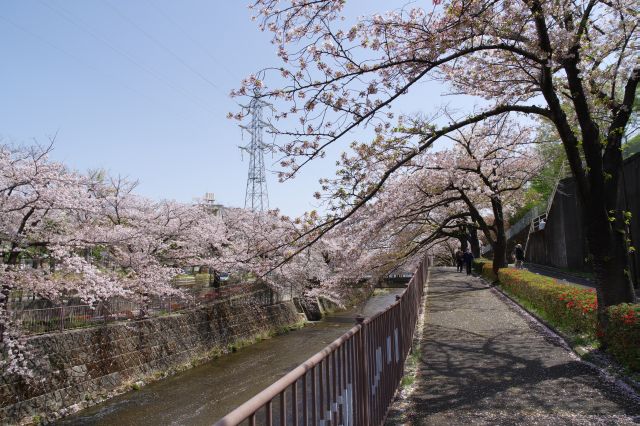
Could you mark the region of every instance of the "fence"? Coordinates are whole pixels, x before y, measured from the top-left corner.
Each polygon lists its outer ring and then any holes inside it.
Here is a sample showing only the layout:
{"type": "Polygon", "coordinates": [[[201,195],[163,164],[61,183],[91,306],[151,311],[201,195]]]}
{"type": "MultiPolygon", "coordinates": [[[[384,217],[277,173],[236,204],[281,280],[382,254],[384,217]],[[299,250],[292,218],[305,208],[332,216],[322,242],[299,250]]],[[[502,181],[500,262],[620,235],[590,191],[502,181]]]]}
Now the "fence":
{"type": "Polygon", "coordinates": [[[238,303],[253,303],[261,305],[267,305],[284,301],[285,296],[275,292],[268,288],[253,284],[242,283],[204,291],[194,292],[189,292],[182,296],[149,298],[145,303],[124,299],[116,298],[93,305],[81,305],[61,306],[33,309],[10,310],[9,314],[13,322],[17,322],[26,334],[40,334],[79,328],[96,326],[119,320],[131,320],[144,317],[159,316],[185,310],[222,302],[234,301],[238,303]]]}
{"type": "Polygon", "coordinates": [[[427,256],[417,269],[406,290],[388,309],[368,319],[359,318],[359,323],[341,337],[273,384],[217,422],[215,426],[227,426],[245,423],[249,425],[261,424],[300,425],[379,425],[383,423],[403,374],[405,360],[410,350],[426,279],[429,261],[427,256]]]}

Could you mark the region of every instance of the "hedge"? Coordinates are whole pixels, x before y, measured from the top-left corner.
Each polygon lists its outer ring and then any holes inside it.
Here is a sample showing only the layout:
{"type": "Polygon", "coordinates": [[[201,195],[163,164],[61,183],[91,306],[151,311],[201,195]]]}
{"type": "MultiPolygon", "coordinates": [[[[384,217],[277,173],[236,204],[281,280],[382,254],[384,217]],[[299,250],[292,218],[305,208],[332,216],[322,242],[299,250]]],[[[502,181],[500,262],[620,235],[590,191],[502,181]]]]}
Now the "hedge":
{"type": "Polygon", "coordinates": [[[482,265],[482,270],[481,275],[483,276],[492,282],[496,281],[497,277],[493,271],[493,263],[491,262],[487,262],[482,265]]]}
{"type": "MultiPolygon", "coordinates": [[[[608,308],[609,324],[607,336],[600,335],[597,331],[597,299],[595,290],[560,283],[555,279],[526,271],[509,268],[502,268],[498,272],[499,284],[504,291],[541,312],[553,324],[568,331],[586,335],[594,339],[597,337],[607,342],[609,352],[620,362],[633,370],[640,371],[640,304],[622,304],[608,308]]],[[[483,262],[482,275],[493,281],[494,276],[490,263],[483,262]]]]}
{"type": "Polygon", "coordinates": [[[483,270],[483,266],[488,263],[490,265],[492,265],[492,260],[484,258],[477,258],[473,260],[473,271],[477,274],[482,274],[483,270]]]}
{"type": "Polygon", "coordinates": [[[555,279],[526,271],[507,268],[499,269],[498,274],[500,285],[506,292],[529,303],[544,312],[549,320],[571,331],[596,337],[597,311],[597,303],[595,290],[558,283],[555,279]]]}
{"type": "Polygon", "coordinates": [[[640,304],[621,304],[609,308],[609,332],[607,338],[609,345],[609,350],[619,361],[628,366],[633,370],[640,371],[640,304]]]}

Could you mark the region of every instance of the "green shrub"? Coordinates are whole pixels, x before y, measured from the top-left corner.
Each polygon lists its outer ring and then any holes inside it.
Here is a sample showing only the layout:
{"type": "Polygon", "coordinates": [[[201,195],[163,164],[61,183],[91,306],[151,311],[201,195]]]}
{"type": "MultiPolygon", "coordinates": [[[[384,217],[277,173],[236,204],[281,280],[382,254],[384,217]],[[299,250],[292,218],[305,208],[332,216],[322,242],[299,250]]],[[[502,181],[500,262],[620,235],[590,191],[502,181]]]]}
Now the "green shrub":
{"type": "Polygon", "coordinates": [[[543,312],[550,321],[570,331],[585,334],[595,338],[597,315],[597,303],[595,290],[558,283],[555,279],[526,271],[507,268],[499,270],[500,286],[508,293],[526,301],[543,312]]]}
{"type": "Polygon", "coordinates": [[[482,270],[481,275],[492,282],[496,280],[496,276],[493,271],[493,262],[489,261],[491,262],[484,263],[482,266],[482,270]]]}
{"type": "Polygon", "coordinates": [[[613,306],[608,309],[609,322],[608,333],[606,338],[610,352],[621,362],[633,370],[640,371],[640,304],[622,304],[613,306]]]}
{"type": "MultiPolygon", "coordinates": [[[[591,339],[599,338],[607,342],[609,352],[620,362],[633,370],[640,371],[640,304],[622,304],[608,308],[609,323],[607,336],[600,335],[597,331],[597,298],[595,290],[560,283],[552,278],[536,274],[523,270],[506,268],[499,271],[499,280],[501,288],[506,292],[537,311],[546,319],[554,325],[564,330],[584,335],[591,339]]],[[[491,268],[485,265],[484,274],[491,272],[491,268]]]]}
{"type": "Polygon", "coordinates": [[[492,262],[490,259],[482,258],[477,258],[473,260],[473,270],[475,274],[481,275],[483,272],[483,266],[488,263],[488,264],[492,264],[492,262]]]}

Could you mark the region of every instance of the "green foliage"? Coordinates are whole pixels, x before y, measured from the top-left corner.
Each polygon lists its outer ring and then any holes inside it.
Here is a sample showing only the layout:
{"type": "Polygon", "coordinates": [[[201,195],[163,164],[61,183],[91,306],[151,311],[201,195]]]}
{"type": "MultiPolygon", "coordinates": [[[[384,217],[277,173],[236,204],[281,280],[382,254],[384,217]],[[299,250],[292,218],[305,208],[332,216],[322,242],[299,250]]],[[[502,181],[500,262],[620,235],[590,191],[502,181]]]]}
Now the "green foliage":
{"type": "Polygon", "coordinates": [[[401,383],[401,387],[405,387],[413,385],[415,382],[415,375],[406,375],[402,377],[401,383]]]}
{"type": "Polygon", "coordinates": [[[640,152],[640,134],[638,134],[622,145],[622,152],[623,158],[627,158],[635,154],[640,152]]]}
{"type": "Polygon", "coordinates": [[[530,187],[525,191],[525,202],[514,214],[509,217],[509,223],[514,224],[524,217],[529,211],[538,206],[540,212],[545,208],[541,195],[530,187]]]}
{"type": "MultiPolygon", "coordinates": [[[[634,129],[630,132],[638,131],[637,130],[640,126],[640,88],[636,90],[634,103],[632,107],[632,111],[630,119],[626,129],[634,129]]],[[[635,154],[640,152],[640,132],[622,144],[622,152],[623,158],[627,158],[635,154]]]]}
{"type": "MultiPolygon", "coordinates": [[[[544,142],[540,144],[536,148],[539,154],[543,159],[545,165],[541,170],[539,174],[532,179],[530,189],[532,191],[539,196],[540,202],[545,203],[551,195],[555,186],[557,179],[566,156],[563,145],[559,141],[555,142],[544,142]]],[[[534,197],[529,195],[533,199],[534,197]]]]}
{"type": "Polygon", "coordinates": [[[179,274],[174,277],[176,279],[182,279],[191,278],[192,276],[193,275],[185,274],[179,274]]]}
{"type": "Polygon", "coordinates": [[[608,309],[609,321],[608,333],[606,338],[610,352],[621,362],[633,370],[640,371],[640,304],[622,304],[613,306],[608,309]]]}
{"type": "MultiPolygon", "coordinates": [[[[499,281],[502,289],[521,303],[524,307],[537,313],[547,321],[561,330],[579,335],[572,340],[575,345],[580,341],[591,342],[598,338],[607,343],[609,352],[621,363],[632,370],[640,371],[640,304],[624,304],[613,306],[608,309],[609,324],[606,336],[599,332],[597,322],[597,299],[595,290],[560,283],[552,278],[532,273],[528,271],[505,268],[499,271],[499,281]]],[[[483,263],[483,276],[492,275],[490,264],[483,263]]]]}
{"type": "Polygon", "coordinates": [[[574,332],[587,334],[595,337],[597,317],[597,303],[595,290],[558,283],[556,279],[532,273],[528,271],[506,268],[499,271],[500,286],[508,293],[526,301],[544,311],[549,320],[564,329],[574,332]]]}
{"type": "Polygon", "coordinates": [[[545,208],[549,198],[553,192],[563,164],[566,159],[566,154],[563,146],[556,132],[555,127],[544,121],[538,126],[538,132],[536,149],[537,153],[542,159],[544,165],[540,171],[530,182],[525,194],[525,203],[509,219],[510,223],[515,223],[520,219],[529,211],[535,207],[545,208]]]}
{"type": "Polygon", "coordinates": [[[478,275],[482,275],[483,271],[483,266],[486,264],[492,265],[492,261],[490,259],[482,258],[477,258],[473,260],[473,264],[472,267],[474,272],[478,275]]]}
{"type": "Polygon", "coordinates": [[[481,275],[492,282],[496,281],[496,276],[494,272],[493,271],[493,263],[491,262],[487,262],[489,263],[484,263],[482,266],[482,270],[481,275]]]}

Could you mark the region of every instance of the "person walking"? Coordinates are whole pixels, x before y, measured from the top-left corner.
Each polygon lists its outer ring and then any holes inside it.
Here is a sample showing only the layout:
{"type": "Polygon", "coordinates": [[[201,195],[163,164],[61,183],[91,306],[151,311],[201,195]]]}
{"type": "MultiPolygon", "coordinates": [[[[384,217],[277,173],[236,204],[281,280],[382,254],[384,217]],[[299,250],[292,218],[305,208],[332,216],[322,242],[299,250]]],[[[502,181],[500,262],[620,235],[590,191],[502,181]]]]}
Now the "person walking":
{"type": "Polygon", "coordinates": [[[457,272],[462,272],[463,270],[464,255],[461,249],[458,249],[455,254],[455,256],[457,267],[457,272]]]}
{"type": "Polygon", "coordinates": [[[470,250],[466,249],[463,255],[463,261],[466,267],[466,271],[467,275],[471,275],[472,265],[474,257],[470,250]]]}
{"type": "Polygon", "coordinates": [[[524,251],[521,245],[522,244],[517,244],[514,249],[515,265],[516,269],[523,269],[524,259],[524,251]]]}

